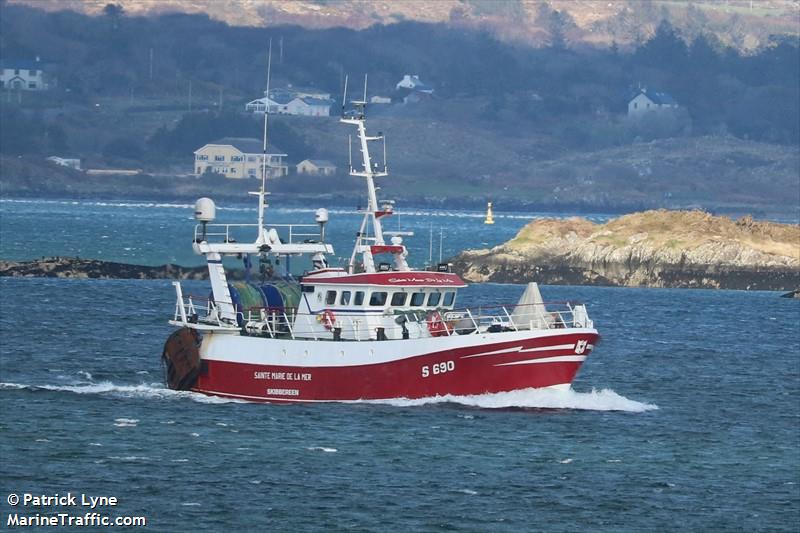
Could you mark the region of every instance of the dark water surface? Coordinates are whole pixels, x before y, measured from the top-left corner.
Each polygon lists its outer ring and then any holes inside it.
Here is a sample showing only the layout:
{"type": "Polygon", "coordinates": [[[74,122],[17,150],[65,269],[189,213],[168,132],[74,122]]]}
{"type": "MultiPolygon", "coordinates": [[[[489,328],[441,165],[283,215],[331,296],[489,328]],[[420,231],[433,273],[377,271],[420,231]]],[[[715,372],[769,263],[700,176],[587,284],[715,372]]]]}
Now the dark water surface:
{"type": "MultiPolygon", "coordinates": [[[[796,531],[800,519],[800,302],[765,292],[564,287],[542,287],[545,299],[584,301],[603,338],[568,392],[529,391],[476,397],[354,404],[270,405],[243,403],[166,390],[161,383],[160,354],[174,307],[174,290],[166,281],[20,279],[1,278],[0,283],[0,491],[3,529],[12,510],[21,514],[86,513],[84,508],[8,506],[8,493],[116,495],[120,506],[100,511],[109,516],[143,515],[152,531],[302,531],[306,530],[417,531],[796,531]]],[[[0,258],[21,259],[47,255],[76,255],[149,264],[190,261],[191,206],[2,201],[0,258]]],[[[527,221],[524,214],[501,217],[493,228],[483,225],[480,213],[461,212],[432,218],[420,211],[401,219],[418,233],[411,243],[416,264],[428,259],[430,226],[445,233],[444,254],[507,240],[527,221]]],[[[523,286],[486,284],[468,287],[459,298],[462,305],[517,301],[523,286]]],[[[345,231],[335,242],[340,255],[348,254],[355,215],[334,212],[330,228],[345,231]]],[[[280,222],[312,217],[313,210],[275,210],[280,222]]],[[[202,282],[187,283],[190,293],[208,291],[202,282]]],[[[255,212],[242,208],[248,221],[255,212]]]]}
{"type": "MultiPolygon", "coordinates": [[[[0,450],[3,493],[81,493],[117,496],[121,505],[110,514],[145,515],[156,531],[289,530],[561,530],[796,530],[800,506],[800,369],[797,333],[800,303],[764,293],[565,287],[544,287],[545,298],[585,300],[604,338],[567,393],[522,392],[460,399],[363,404],[266,405],[232,402],[163,389],[159,356],[173,302],[171,285],[161,281],[0,279],[2,297],[0,391],[0,450]]],[[[484,285],[467,288],[462,304],[517,299],[522,286],[484,285]]]]}

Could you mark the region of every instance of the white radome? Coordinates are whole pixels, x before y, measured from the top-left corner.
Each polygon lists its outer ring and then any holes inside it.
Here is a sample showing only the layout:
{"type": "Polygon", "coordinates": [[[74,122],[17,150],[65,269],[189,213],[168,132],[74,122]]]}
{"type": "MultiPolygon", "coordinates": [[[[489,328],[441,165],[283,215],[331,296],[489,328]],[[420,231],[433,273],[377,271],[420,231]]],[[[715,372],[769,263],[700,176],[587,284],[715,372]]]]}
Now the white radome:
{"type": "Polygon", "coordinates": [[[194,215],[196,220],[200,222],[211,222],[215,219],[216,213],[216,207],[214,201],[206,196],[197,200],[195,204],[195,211],[194,215]]]}

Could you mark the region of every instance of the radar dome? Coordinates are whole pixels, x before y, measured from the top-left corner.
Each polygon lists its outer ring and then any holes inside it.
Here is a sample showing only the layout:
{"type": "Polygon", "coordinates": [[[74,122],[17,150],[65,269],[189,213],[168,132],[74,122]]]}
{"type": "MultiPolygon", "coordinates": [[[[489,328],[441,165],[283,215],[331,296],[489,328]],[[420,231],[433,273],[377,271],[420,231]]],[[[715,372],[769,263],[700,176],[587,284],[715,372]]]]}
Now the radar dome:
{"type": "Polygon", "coordinates": [[[194,213],[195,219],[201,222],[210,222],[215,219],[216,211],[216,206],[212,199],[204,197],[197,200],[195,204],[195,211],[194,213]]]}
{"type": "Polygon", "coordinates": [[[328,222],[329,218],[329,213],[327,209],[323,208],[320,208],[315,211],[315,222],[322,224],[328,222]]]}

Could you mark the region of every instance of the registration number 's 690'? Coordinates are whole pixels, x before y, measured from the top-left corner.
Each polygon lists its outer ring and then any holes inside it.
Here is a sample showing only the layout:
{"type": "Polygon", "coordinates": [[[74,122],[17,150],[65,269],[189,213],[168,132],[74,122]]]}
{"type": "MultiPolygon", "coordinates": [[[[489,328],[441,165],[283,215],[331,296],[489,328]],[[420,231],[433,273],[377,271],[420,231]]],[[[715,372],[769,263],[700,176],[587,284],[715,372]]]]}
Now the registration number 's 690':
{"type": "Polygon", "coordinates": [[[434,375],[442,374],[453,371],[455,367],[455,364],[453,360],[449,361],[438,363],[428,366],[428,365],[423,366],[421,370],[422,376],[424,378],[434,375]]]}

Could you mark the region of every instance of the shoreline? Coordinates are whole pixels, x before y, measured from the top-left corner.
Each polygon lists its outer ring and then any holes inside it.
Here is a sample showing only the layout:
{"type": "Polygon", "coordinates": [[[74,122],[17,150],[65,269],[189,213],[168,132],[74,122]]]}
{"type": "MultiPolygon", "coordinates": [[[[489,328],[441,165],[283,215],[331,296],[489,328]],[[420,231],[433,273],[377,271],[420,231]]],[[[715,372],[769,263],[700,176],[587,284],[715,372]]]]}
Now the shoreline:
{"type": "MultiPolygon", "coordinates": [[[[27,261],[12,261],[0,260],[0,277],[23,278],[96,279],[182,280],[208,280],[207,265],[189,267],[173,264],[150,266],[82,258],[57,256],[27,261]]],[[[783,272],[784,283],[766,284],[762,282],[765,274],[774,279],[775,272],[751,271],[741,271],[729,274],[742,282],[716,286],[696,282],[702,275],[706,280],[708,274],[698,272],[696,276],[688,275],[673,284],[663,285],[626,285],[601,278],[587,279],[572,272],[556,268],[537,268],[535,279],[507,277],[481,281],[470,281],[469,284],[508,284],[523,285],[531,280],[543,285],[591,286],[624,288],[732,290],[741,291],[796,292],[798,275],[795,271],[783,272]]],[[[245,272],[240,269],[229,269],[230,280],[245,280],[245,272]]]]}

